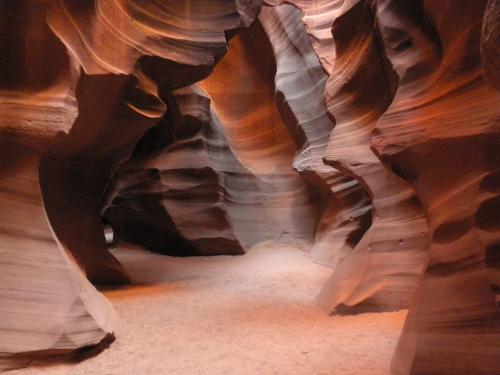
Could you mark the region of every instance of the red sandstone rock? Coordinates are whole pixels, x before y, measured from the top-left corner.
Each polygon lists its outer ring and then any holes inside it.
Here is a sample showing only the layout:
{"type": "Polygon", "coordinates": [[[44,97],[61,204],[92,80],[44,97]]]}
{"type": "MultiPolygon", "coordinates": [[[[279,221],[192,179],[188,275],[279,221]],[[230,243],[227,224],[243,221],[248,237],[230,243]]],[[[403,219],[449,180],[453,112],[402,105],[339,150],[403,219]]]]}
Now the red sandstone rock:
{"type": "Polygon", "coordinates": [[[288,128],[300,150],[293,161],[293,166],[319,193],[315,200],[319,210],[319,220],[311,253],[314,260],[335,267],[340,259],[350,252],[369,225],[369,211],[371,207],[367,195],[358,183],[323,162],[323,156],[334,124],[329,117],[324,104],[323,96],[327,75],[313,49],[302,20],[302,12],[289,4],[273,7],[264,7],[260,14],[259,18],[273,47],[277,68],[275,81],[277,105],[288,128]]]}
{"type": "Polygon", "coordinates": [[[499,0],[347,0],[185,1],[56,0],[48,2],[15,1],[0,7],[0,41],[5,47],[0,68],[0,370],[24,366],[34,359],[75,352],[84,347],[104,348],[113,339],[116,319],[111,305],[88,283],[121,283],[130,281],[126,271],[108,250],[102,220],[113,226],[115,237],[158,252],[174,255],[242,254],[251,245],[266,239],[302,243],[314,259],[334,267],[334,273],[317,298],[327,312],[399,291],[408,300],[417,288],[392,366],[392,374],[495,375],[500,372],[499,315],[499,171],[500,67],[499,62],[500,4],[499,0]]]}
{"type": "MultiPolygon", "coordinates": [[[[428,216],[431,241],[428,264],[420,281],[392,366],[393,374],[497,374],[500,368],[500,362],[497,258],[498,254],[498,221],[497,190],[499,163],[498,151],[500,110],[498,93],[486,82],[483,65],[489,70],[486,76],[493,85],[498,77],[494,67],[480,58],[481,28],[486,1],[425,2],[419,13],[419,18],[409,18],[403,7],[392,6],[391,14],[381,14],[398,27],[383,32],[388,54],[399,77],[400,88],[391,106],[378,123],[372,142],[378,153],[403,177],[414,185],[428,216]],[[405,47],[394,48],[395,42],[405,47]]],[[[495,51],[488,50],[488,41],[482,40],[486,59],[495,51]]],[[[484,35],[488,40],[493,34],[487,31],[484,35]]]]}
{"type": "Polygon", "coordinates": [[[2,6],[2,37],[7,48],[6,61],[2,63],[0,131],[2,187],[0,228],[5,238],[0,246],[0,300],[0,370],[24,366],[33,359],[72,353],[79,349],[93,346],[102,347],[113,337],[115,321],[114,310],[86,279],[85,275],[94,282],[127,282],[129,277],[107,249],[100,214],[104,192],[118,165],[127,159],[146,130],[158,122],[167,108],[157,90],[183,87],[202,78],[226,49],[225,30],[249,24],[256,14],[258,4],[229,2],[204,9],[202,5],[187,12],[190,22],[176,16],[184,8],[180,2],[172,2],[165,8],[153,2],[128,2],[126,6],[117,1],[60,1],[47,3],[21,1],[2,6]],[[157,79],[158,71],[167,67],[183,75],[170,74],[157,79]],[[158,22],[157,14],[163,14],[163,20],[158,22]],[[195,32],[201,26],[203,33],[195,32]]]}

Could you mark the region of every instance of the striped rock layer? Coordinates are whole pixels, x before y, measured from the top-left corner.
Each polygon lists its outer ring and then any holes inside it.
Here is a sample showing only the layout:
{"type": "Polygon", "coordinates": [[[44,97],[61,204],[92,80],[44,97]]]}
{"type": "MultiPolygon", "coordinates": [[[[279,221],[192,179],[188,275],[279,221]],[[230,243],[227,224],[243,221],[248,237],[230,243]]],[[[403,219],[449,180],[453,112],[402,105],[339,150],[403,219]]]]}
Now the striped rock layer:
{"type": "Polygon", "coordinates": [[[167,108],[160,91],[188,86],[207,75],[227,48],[225,32],[251,23],[257,14],[259,2],[220,1],[215,5],[208,1],[199,1],[190,9],[182,2],[126,1],[61,1],[46,2],[15,1],[1,8],[2,45],[6,46],[1,68],[0,91],[0,168],[2,175],[0,202],[0,230],[2,237],[0,248],[0,370],[25,366],[34,360],[52,357],[77,355],[83,347],[87,353],[102,350],[113,340],[117,318],[109,302],[89,283],[121,283],[130,281],[126,271],[108,251],[101,218],[104,195],[111,178],[120,164],[128,159],[145,132],[161,120],[167,108]]]}
{"type": "Polygon", "coordinates": [[[195,255],[244,254],[253,244],[270,239],[298,244],[310,252],[312,259],[332,267],[334,272],[316,299],[328,313],[395,299],[397,307],[411,307],[392,365],[392,375],[498,374],[500,370],[500,275],[500,160],[498,153],[500,138],[500,1],[496,0],[86,0],[18,1],[9,3],[0,8],[0,40],[5,49],[0,66],[0,249],[0,371],[23,366],[46,357],[78,355],[82,347],[100,351],[114,339],[117,318],[111,305],[90,283],[130,283],[128,273],[109,251],[102,224],[110,224],[116,238],[159,253],[181,256],[195,255]]]}
{"type": "MultiPolygon", "coordinates": [[[[370,148],[371,133],[380,117],[388,107],[396,90],[395,76],[388,60],[380,50],[374,2],[360,1],[314,1],[278,2],[268,1],[275,13],[295,12],[289,3],[303,12],[303,16],[297,14],[295,23],[304,22],[302,39],[296,35],[301,28],[293,27],[292,16],[279,16],[281,24],[293,47],[290,51],[282,52],[282,80],[278,68],[276,89],[285,86],[285,93],[296,100],[295,115],[309,142],[294,163],[300,170],[315,169],[325,176],[343,174],[343,179],[330,179],[332,209],[325,212],[312,252],[333,265],[340,264],[317,297],[318,303],[329,313],[338,307],[353,306],[367,299],[387,294],[398,295],[395,299],[398,306],[407,305],[416,285],[426,257],[427,241],[427,225],[423,211],[411,186],[383,165],[370,148]],[[311,60],[323,67],[322,76],[314,75],[311,60]],[[304,107],[309,102],[314,100],[311,87],[316,87],[316,109],[304,107]],[[298,84],[293,88],[292,69],[297,69],[298,84]],[[306,48],[317,55],[314,59],[308,58],[306,48]],[[309,34],[310,42],[306,42],[305,31],[309,34]],[[307,47],[299,48],[301,39],[307,47]],[[321,130],[328,127],[329,122],[331,131],[321,130]]],[[[276,48],[284,49],[285,44],[275,21],[269,24],[271,40],[275,39],[276,48]]],[[[264,18],[267,12],[265,7],[258,19],[264,18]]]]}
{"type": "Polygon", "coordinates": [[[500,237],[498,204],[500,159],[498,155],[500,120],[499,93],[495,89],[500,72],[492,59],[499,46],[491,41],[498,36],[494,24],[499,8],[498,2],[475,1],[451,2],[424,2],[414,15],[402,7],[385,2],[379,9],[384,43],[398,77],[400,88],[390,107],[377,124],[372,143],[377,152],[389,165],[414,186],[427,214],[430,232],[429,259],[418,286],[417,292],[393,361],[392,370],[394,374],[465,374],[469,373],[496,374],[500,368],[500,334],[498,246],[500,237]],[[443,363],[443,358],[451,358],[452,366],[443,363]]]}
{"type": "Polygon", "coordinates": [[[324,103],[323,94],[328,77],[312,47],[310,40],[302,21],[302,11],[290,5],[284,5],[273,7],[265,7],[258,17],[272,45],[276,63],[275,89],[277,105],[288,128],[299,148],[293,162],[293,167],[321,193],[316,203],[320,208],[314,243],[310,251],[314,260],[335,267],[342,257],[349,253],[369,224],[370,206],[368,197],[363,189],[356,181],[324,163],[322,158],[335,122],[328,115],[324,103]]]}

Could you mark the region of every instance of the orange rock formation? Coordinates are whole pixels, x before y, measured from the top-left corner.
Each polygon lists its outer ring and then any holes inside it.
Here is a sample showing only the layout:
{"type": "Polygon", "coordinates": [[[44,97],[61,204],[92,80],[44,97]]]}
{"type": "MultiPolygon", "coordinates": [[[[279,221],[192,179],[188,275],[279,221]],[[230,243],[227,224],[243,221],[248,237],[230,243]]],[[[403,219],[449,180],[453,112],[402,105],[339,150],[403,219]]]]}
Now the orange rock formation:
{"type": "Polygon", "coordinates": [[[110,303],[91,284],[131,282],[126,270],[110,252],[102,225],[109,225],[118,241],[130,242],[152,251],[176,256],[242,254],[253,245],[266,239],[298,244],[310,253],[312,260],[332,267],[332,276],[316,298],[327,313],[398,295],[398,307],[411,307],[392,365],[392,374],[493,375],[500,373],[500,234],[500,1],[496,0],[159,0],[20,0],[0,6],[0,42],[3,47],[0,75],[0,370],[22,367],[37,358],[76,355],[82,347],[101,350],[113,341],[117,317],[110,303]]]}

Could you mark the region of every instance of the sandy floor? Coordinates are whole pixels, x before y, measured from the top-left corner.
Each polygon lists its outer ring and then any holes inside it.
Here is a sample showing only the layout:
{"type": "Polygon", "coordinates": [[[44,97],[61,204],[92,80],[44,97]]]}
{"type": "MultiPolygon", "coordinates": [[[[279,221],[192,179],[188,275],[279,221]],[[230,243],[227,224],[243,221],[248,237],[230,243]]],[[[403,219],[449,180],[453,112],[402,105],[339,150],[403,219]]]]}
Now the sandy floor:
{"type": "Polygon", "coordinates": [[[388,375],[389,364],[407,311],[337,316],[329,317],[316,307],[311,301],[332,270],[313,263],[300,250],[270,243],[256,245],[247,255],[240,257],[170,258],[135,250],[123,250],[116,253],[138,284],[123,289],[106,291],[121,318],[121,328],[116,342],[98,356],[75,365],[57,365],[13,371],[8,374],[87,375],[135,374],[142,375],[202,374],[373,375],[388,375]]]}

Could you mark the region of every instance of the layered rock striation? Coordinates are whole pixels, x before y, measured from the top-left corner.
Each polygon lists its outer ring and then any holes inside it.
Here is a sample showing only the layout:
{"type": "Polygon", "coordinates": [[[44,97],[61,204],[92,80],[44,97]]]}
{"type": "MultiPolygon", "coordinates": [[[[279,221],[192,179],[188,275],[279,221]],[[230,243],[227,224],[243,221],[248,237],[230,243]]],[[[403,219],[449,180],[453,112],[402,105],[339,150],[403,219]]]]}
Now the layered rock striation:
{"type": "Polygon", "coordinates": [[[125,270],[108,251],[102,226],[101,211],[105,191],[117,167],[128,158],[145,132],[160,121],[167,108],[158,91],[186,86],[204,77],[227,48],[225,30],[249,24],[256,15],[258,3],[221,2],[215,6],[203,7],[203,3],[186,13],[183,4],[172,2],[168,8],[151,2],[88,1],[84,3],[60,0],[48,3],[21,1],[2,6],[2,42],[8,49],[2,68],[0,129],[2,184],[0,229],[4,238],[0,247],[1,265],[0,370],[19,367],[39,358],[74,354],[83,348],[103,349],[113,339],[116,319],[112,307],[89,282],[121,283],[130,281],[125,270]],[[169,69],[170,75],[159,74],[169,69]]]}
{"type": "Polygon", "coordinates": [[[409,296],[414,289],[426,258],[427,240],[427,226],[423,212],[412,188],[381,163],[370,148],[371,133],[380,117],[390,104],[396,90],[393,71],[387,59],[380,50],[378,26],[381,22],[375,18],[373,6],[367,2],[358,2],[337,17],[333,24],[332,33],[335,44],[335,63],[325,88],[325,102],[327,110],[336,121],[335,129],[331,132],[330,141],[324,155],[325,162],[353,177],[367,190],[372,202],[372,224],[361,240],[328,282],[318,296],[319,303],[326,309],[330,311],[340,304],[352,306],[381,291],[402,292],[409,296]],[[356,25],[353,33],[352,26],[356,25]]]}
{"type": "Polygon", "coordinates": [[[312,47],[310,39],[302,22],[303,13],[294,6],[285,4],[279,6],[262,8],[259,18],[272,45],[277,66],[275,80],[276,104],[297,146],[298,150],[292,165],[318,192],[316,203],[319,209],[319,220],[317,224],[314,243],[310,250],[313,260],[335,267],[342,258],[348,254],[370,224],[369,217],[370,203],[364,190],[356,181],[324,163],[322,158],[335,122],[329,117],[324,104],[323,94],[328,77],[312,47]]]}
{"type": "Polygon", "coordinates": [[[497,154],[500,111],[498,92],[494,89],[499,72],[492,60],[496,48],[491,43],[495,36],[493,24],[495,3],[464,1],[458,5],[450,1],[424,3],[419,18],[411,20],[403,7],[387,6],[383,13],[391,27],[384,30],[384,40],[392,53],[388,54],[399,77],[400,88],[390,107],[378,123],[372,144],[381,157],[399,174],[413,184],[426,211],[430,229],[429,259],[423,274],[394,359],[392,369],[394,374],[420,373],[435,374],[497,373],[500,367],[498,337],[499,331],[497,246],[498,198],[497,192],[499,161],[497,154]],[[452,358],[452,366],[443,362],[443,358],[452,358]],[[406,48],[394,49],[395,43],[399,43],[406,48]]]}
{"type": "Polygon", "coordinates": [[[392,374],[497,374],[500,370],[499,286],[500,138],[500,67],[499,63],[500,7],[499,0],[412,0],[210,1],[64,0],[7,2],[0,10],[0,42],[4,49],[0,70],[0,370],[20,367],[47,357],[75,356],[104,349],[114,338],[117,318],[109,302],[90,284],[131,282],[127,272],[109,250],[102,225],[110,225],[118,241],[130,242],[156,252],[175,256],[241,254],[260,241],[271,239],[301,245],[314,260],[332,266],[333,273],[316,300],[329,313],[372,301],[384,302],[398,296],[398,307],[411,307],[392,365],[392,374]]]}

